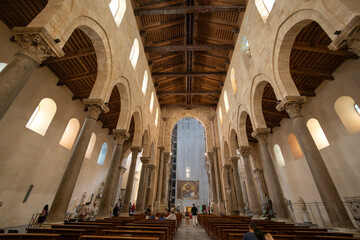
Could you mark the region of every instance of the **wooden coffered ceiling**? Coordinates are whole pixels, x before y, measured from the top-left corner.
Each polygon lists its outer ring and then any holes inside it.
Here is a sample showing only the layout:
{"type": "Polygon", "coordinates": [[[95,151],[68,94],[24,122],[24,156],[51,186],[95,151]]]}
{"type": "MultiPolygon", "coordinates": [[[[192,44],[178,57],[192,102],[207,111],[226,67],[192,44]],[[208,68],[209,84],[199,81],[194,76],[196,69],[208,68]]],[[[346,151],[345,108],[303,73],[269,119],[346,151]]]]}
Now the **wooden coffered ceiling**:
{"type": "MultiPolygon", "coordinates": [[[[140,34],[159,100],[160,106],[183,106],[187,108],[200,105],[213,106],[217,105],[228,68],[247,2],[246,0],[219,0],[215,1],[203,0],[192,1],[188,0],[132,0],[140,34]]],[[[348,58],[356,58],[356,55],[346,50],[332,51],[327,48],[331,40],[317,23],[313,22],[304,28],[297,36],[290,55],[290,69],[291,75],[301,95],[309,97],[315,97],[315,90],[324,81],[333,81],[332,73],[348,58]]],[[[64,47],[65,56],[61,58],[51,58],[45,61],[42,66],[46,66],[59,78],[58,85],[66,85],[73,93],[73,99],[83,99],[89,96],[97,75],[97,58],[91,40],[82,30],[76,29],[64,47]]],[[[48,0],[1,0],[0,9],[0,19],[10,28],[27,26],[47,4],[48,0]]],[[[277,101],[272,87],[268,84],[264,90],[262,101],[263,114],[269,128],[279,126],[282,118],[289,117],[285,112],[279,112],[275,109],[277,101]]],[[[110,112],[99,116],[104,128],[115,129],[121,108],[119,94],[114,88],[109,101],[110,112]]],[[[252,129],[250,119],[247,119],[247,132],[250,141],[256,141],[251,136],[252,129]]],[[[134,124],[132,120],[130,132],[134,133],[134,124]]]]}
{"type": "Polygon", "coordinates": [[[134,11],[145,50],[159,102],[161,106],[183,106],[187,108],[200,105],[217,106],[226,75],[245,9],[247,1],[239,0],[173,0],[169,1],[149,0],[133,0],[134,11]]]}

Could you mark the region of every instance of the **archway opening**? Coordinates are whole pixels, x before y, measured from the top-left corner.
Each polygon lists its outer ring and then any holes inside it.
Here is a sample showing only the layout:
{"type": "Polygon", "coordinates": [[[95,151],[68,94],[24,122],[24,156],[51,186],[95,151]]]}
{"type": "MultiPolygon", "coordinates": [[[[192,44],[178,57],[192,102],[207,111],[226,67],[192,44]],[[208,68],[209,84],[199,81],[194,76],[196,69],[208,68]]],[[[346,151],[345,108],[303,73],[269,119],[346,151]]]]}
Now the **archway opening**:
{"type": "Polygon", "coordinates": [[[169,205],[177,207],[182,211],[188,211],[191,209],[193,202],[197,206],[199,211],[205,211],[209,203],[209,184],[206,166],[206,136],[204,126],[196,119],[189,117],[185,117],[178,121],[174,127],[172,132],[171,149],[171,163],[172,169],[170,177],[169,196],[169,205]]]}
{"type": "Polygon", "coordinates": [[[109,129],[109,133],[111,134],[113,129],[116,129],[118,122],[120,114],[121,108],[121,100],[118,88],[114,87],[111,93],[110,98],[107,104],[109,108],[109,112],[106,113],[102,112],[99,117],[99,118],[103,123],[103,128],[107,128],[109,129]]]}

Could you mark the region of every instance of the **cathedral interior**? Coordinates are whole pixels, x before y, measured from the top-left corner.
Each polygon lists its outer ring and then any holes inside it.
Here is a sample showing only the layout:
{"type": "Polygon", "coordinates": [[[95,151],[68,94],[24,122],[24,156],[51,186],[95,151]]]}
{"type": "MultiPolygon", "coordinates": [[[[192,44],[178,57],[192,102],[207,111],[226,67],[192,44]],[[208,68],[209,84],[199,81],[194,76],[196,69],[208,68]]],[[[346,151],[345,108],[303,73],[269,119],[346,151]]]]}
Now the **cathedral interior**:
{"type": "MultiPolygon", "coordinates": [[[[96,211],[88,222],[116,225],[146,224],[145,213],[149,207],[153,214],[176,211],[177,223],[166,220],[172,230],[159,238],[152,238],[144,232],[129,239],[184,239],[187,213],[195,205],[201,214],[194,218],[202,228],[191,229],[190,239],[243,239],[243,233],[225,233],[214,231],[216,224],[248,224],[253,220],[266,233],[274,235],[274,239],[304,239],[299,231],[318,231],[306,239],[356,239],[360,226],[360,93],[360,2],[354,0],[77,0],[0,0],[0,229],[15,229],[20,234],[37,234],[64,233],[44,230],[80,215],[80,209],[88,202],[96,211]],[[49,206],[44,226],[32,226],[39,218],[45,205],[49,206]],[[289,232],[275,228],[274,222],[285,225],[295,231],[289,232]],[[119,206],[119,217],[111,214],[115,206],[119,206]]],[[[5,234],[0,239],[18,239],[5,234]]],[[[89,236],[78,239],[94,239],[89,236]]]]}

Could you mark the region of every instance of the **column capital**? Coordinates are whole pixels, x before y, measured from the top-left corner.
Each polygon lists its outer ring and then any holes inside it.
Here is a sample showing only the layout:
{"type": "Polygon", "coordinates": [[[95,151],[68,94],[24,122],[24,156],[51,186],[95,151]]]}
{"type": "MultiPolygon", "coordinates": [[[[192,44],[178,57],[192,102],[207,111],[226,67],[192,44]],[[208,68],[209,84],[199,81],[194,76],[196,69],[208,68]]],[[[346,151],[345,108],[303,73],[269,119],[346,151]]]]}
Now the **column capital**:
{"type": "Polygon", "coordinates": [[[164,121],[167,121],[168,118],[164,117],[162,117],[163,122],[164,121]]]}
{"type": "Polygon", "coordinates": [[[127,169],[125,167],[121,166],[120,169],[121,174],[124,174],[125,173],[127,169]]]}
{"type": "Polygon", "coordinates": [[[148,164],[147,167],[150,171],[153,171],[155,169],[155,165],[153,164],[148,164]]]}
{"type": "Polygon", "coordinates": [[[61,57],[65,55],[65,54],[61,47],[56,44],[54,40],[44,27],[15,27],[13,30],[14,35],[17,42],[23,49],[17,54],[22,54],[27,56],[32,59],[39,65],[45,60],[50,57],[61,57]]]}
{"type": "Polygon", "coordinates": [[[230,157],[230,161],[233,166],[237,166],[238,164],[239,157],[230,157]]]}
{"type": "Polygon", "coordinates": [[[259,141],[259,143],[267,143],[267,138],[270,132],[270,129],[268,128],[257,128],[256,130],[251,133],[251,135],[259,141]]]}
{"type": "Polygon", "coordinates": [[[133,155],[136,154],[136,155],[142,151],[142,148],[139,146],[131,146],[130,149],[133,155]]]}
{"type": "Polygon", "coordinates": [[[145,165],[149,162],[150,158],[148,157],[140,157],[140,159],[143,165],[144,164],[145,165]]]}
{"type": "Polygon", "coordinates": [[[169,160],[170,156],[170,152],[164,152],[164,156],[165,162],[169,160]]]}
{"type": "Polygon", "coordinates": [[[229,171],[231,168],[231,164],[224,164],[223,168],[227,171],[229,171]]]}
{"type": "Polygon", "coordinates": [[[295,103],[302,105],[306,100],[306,97],[302,96],[285,96],[281,101],[276,107],[277,110],[280,111],[286,110],[286,106],[290,104],[295,103]]]}
{"type": "Polygon", "coordinates": [[[249,157],[251,152],[251,146],[240,146],[239,151],[242,157],[249,157]]]}
{"type": "Polygon", "coordinates": [[[209,162],[212,162],[214,159],[214,152],[207,152],[207,156],[209,160],[209,162]]]}
{"type": "Polygon", "coordinates": [[[109,109],[101,99],[83,99],[83,102],[85,106],[88,111],[88,115],[87,117],[97,120],[101,112],[107,113],[109,110],[109,109]]]}
{"type": "Polygon", "coordinates": [[[125,140],[127,140],[130,136],[130,135],[126,129],[113,129],[113,131],[112,131],[114,135],[115,144],[123,144],[125,140]]]}
{"type": "Polygon", "coordinates": [[[357,26],[352,32],[346,41],[350,51],[354,52],[355,53],[360,57],[360,26],[357,26]]]}
{"type": "Polygon", "coordinates": [[[213,151],[216,152],[219,148],[220,147],[213,147],[213,151]]]}
{"type": "Polygon", "coordinates": [[[163,146],[158,146],[158,148],[160,151],[164,151],[165,147],[163,146]]]}

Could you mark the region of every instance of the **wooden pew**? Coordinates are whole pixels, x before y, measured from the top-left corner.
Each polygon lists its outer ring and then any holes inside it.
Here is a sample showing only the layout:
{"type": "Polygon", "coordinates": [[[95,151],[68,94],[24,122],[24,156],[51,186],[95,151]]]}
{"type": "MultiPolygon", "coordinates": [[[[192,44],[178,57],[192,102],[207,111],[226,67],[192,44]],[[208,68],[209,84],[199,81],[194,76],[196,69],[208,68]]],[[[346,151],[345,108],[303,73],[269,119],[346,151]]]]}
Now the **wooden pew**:
{"type": "Polygon", "coordinates": [[[160,231],[165,232],[165,238],[167,239],[171,239],[172,236],[169,228],[167,227],[157,226],[153,227],[155,226],[117,226],[116,229],[119,230],[130,230],[135,231],[139,230],[150,231],[160,231]]]}
{"type": "Polygon", "coordinates": [[[102,226],[94,225],[73,225],[65,224],[67,225],[59,224],[53,224],[52,226],[51,224],[51,229],[65,229],[63,228],[70,229],[84,229],[88,231],[92,231],[93,232],[89,235],[101,235],[103,230],[102,226]]]}
{"type": "Polygon", "coordinates": [[[61,240],[78,240],[79,236],[84,235],[95,235],[95,231],[88,231],[84,229],[65,229],[67,228],[61,229],[62,228],[56,229],[47,229],[39,228],[35,229],[31,228],[29,229],[27,229],[27,233],[31,233],[52,234],[60,234],[61,236],[61,240]]]}
{"type": "Polygon", "coordinates": [[[15,233],[11,233],[9,234],[0,234],[0,239],[15,240],[55,240],[60,240],[60,234],[43,234],[29,233],[21,234],[15,233]]]}
{"type": "Polygon", "coordinates": [[[167,240],[166,237],[166,232],[164,231],[160,231],[142,230],[103,230],[104,237],[105,236],[124,236],[143,237],[152,237],[159,238],[159,240],[167,240]]]}
{"type": "Polygon", "coordinates": [[[79,240],[159,240],[159,238],[147,237],[134,237],[116,236],[100,236],[84,235],[79,238],[79,240]]]}
{"type": "MultiPolygon", "coordinates": [[[[297,240],[297,236],[295,235],[272,235],[275,240],[297,240]]],[[[244,234],[240,233],[230,233],[229,236],[229,240],[242,240],[244,234]]]]}

